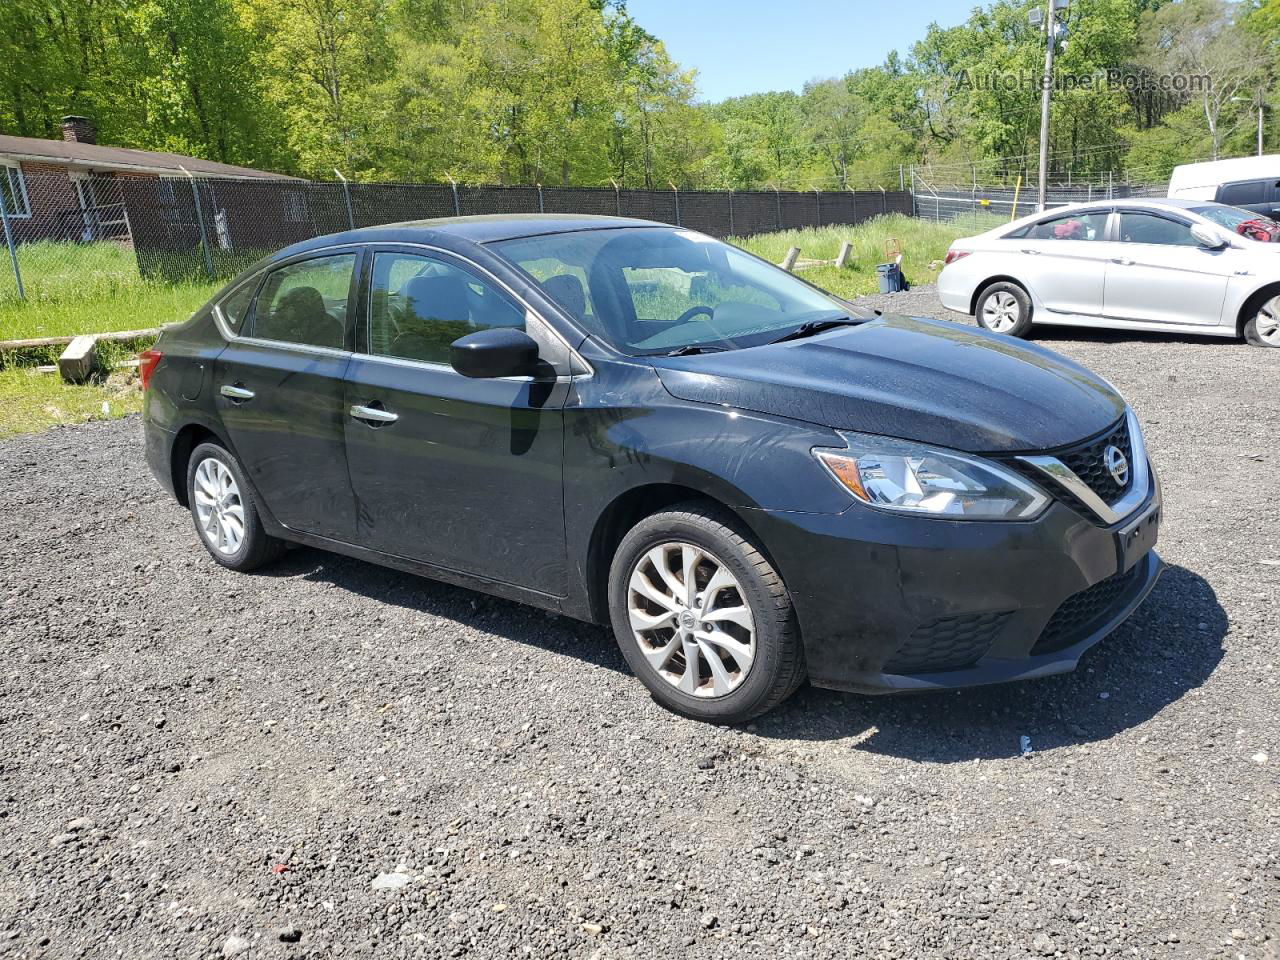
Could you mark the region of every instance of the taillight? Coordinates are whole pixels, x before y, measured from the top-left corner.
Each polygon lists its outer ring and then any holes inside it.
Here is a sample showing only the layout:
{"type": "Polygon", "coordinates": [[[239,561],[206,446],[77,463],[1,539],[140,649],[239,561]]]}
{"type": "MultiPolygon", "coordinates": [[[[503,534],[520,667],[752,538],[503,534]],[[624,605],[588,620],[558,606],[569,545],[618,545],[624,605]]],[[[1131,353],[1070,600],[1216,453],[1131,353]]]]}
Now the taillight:
{"type": "Polygon", "coordinates": [[[944,266],[952,263],[969,255],[972,251],[949,249],[945,255],[944,266]]]}
{"type": "Polygon", "coordinates": [[[148,389],[151,378],[162,356],[161,351],[151,348],[140,352],[139,357],[139,372],[142,390],[148,389]]]}

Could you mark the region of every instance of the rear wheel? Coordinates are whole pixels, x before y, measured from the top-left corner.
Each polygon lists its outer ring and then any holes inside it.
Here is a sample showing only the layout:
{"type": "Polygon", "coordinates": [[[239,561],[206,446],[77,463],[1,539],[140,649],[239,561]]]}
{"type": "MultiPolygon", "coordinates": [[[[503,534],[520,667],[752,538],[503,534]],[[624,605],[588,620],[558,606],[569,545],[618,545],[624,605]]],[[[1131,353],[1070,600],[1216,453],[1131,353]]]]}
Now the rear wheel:
{"type": "Polygon", "coordinates": [[[1243,333],[1247,342],[1255,346],[1270,347],[1280,347],[1280,292],[1271,290],[1250,302],[1246,309],[1248,318],[1243,326],[1243,333]]]}
{"type": "Polygon", "coordinates": [[[646,518],[627,534],[616,552],[610,572],[610,614],[617,642],[633,671],[662,705],[684,716],[720,723],[742,723],[775,707],[798,687],[804,676],[804,659],[791,601],[779,575],[745,529],[732,516],[692,502],[646,518]]]}
{"type": "Polygon", "coordinates": [[[187,477],[188,503],[201,541],[214,559],[222,565],[238,571],[249,571],[277,559],[285,550],[284,542],[267,534],[263,526],[239,463],[229,451],[216,443],[202,443],[193,450],[188,464],[187,477]]]}
{"type": "Polygon", "coordinates": [[[990,285],[984,289],[977,300],[975,314],[977,321],[983,328],[995,333],[1017,337],[1027,337],[1032,327],[1032,304],[1025,290],[1017,284],[1006,281],[1000,281],[990,285]]]}

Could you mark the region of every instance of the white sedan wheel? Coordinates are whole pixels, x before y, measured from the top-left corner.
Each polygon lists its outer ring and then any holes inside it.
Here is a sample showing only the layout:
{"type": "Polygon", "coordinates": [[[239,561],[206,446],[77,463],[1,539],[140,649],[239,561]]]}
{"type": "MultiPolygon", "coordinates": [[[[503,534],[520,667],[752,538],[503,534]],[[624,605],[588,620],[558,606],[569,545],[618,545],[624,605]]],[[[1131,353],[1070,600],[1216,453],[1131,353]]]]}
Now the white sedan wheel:
{"type": "Polygon", "coordinates": [[[985,299],[982,310],[983,325],[992,332],[1006,333],[1015,327],[1021,318],[1021,307],[1013,294],[1005,290],[999,290],[985,299]]]}
{"type": "Polygon", "coordinates": [[[1280,347],[1280,295],[1264,302],[1255,317],[1254,325],[1258,338],[1268,345],[1280,347]]]}

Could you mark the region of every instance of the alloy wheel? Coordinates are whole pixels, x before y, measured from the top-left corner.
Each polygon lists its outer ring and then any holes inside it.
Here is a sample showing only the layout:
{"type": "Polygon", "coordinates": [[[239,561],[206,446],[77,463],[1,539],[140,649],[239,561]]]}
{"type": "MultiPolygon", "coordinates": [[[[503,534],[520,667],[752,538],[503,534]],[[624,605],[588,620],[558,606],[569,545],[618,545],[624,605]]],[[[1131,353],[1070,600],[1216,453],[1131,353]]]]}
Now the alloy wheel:
{"type": "Polygon", "coordinates": [[[719,558],[702,548],[687,542],[666,542],[647,550],[634,565],[629,579],[627,609],[633,635],[647,663],[663,680],[687,695],[702,698],[719,698],[734,692],[748,676],[756,655],[756,633],[753,615],[739,581],[719,558]]]}
{"type": "Polygon", "coordinates": [[[245,527],[244,505],[235,478],[226,464],[211,457],[205,459],[197,466],[194,477],[193,491],[197,520],[202,534],[210,547],[226,557],[237,553],[244,539],[245,527]]]}
{"type": "Polygon", "coordinates": [[[985,300],[982,311],[984,326],[994,332],[1004,333],[1013,328],[1020,319],[1020,307],[1017,300],[1012,293],[1002,290],[994,293],[985,300]]]}
{"type": "Polygon", "coordinates": [[[1272,346],[1280,347],[1280,295],[1270,299],[1263,304],[1256,315],[1254,326],[1259,339],[1272,346]]]}

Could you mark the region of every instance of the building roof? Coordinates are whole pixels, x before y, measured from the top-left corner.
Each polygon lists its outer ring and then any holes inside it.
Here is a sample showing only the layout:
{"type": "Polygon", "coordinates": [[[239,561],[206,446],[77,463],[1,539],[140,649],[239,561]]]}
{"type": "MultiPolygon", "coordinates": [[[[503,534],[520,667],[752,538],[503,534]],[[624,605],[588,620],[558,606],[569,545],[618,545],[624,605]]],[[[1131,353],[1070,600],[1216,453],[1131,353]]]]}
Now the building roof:
{"type": "Polygon", "coordinates": [[[300,179],[271,172],[170,153],[58,140],[13,136],[0,134],[0,156],[47,163],[86,166],[104,170],[183,175],[183,168],[194,176],[240,178],[300,179]]]}

